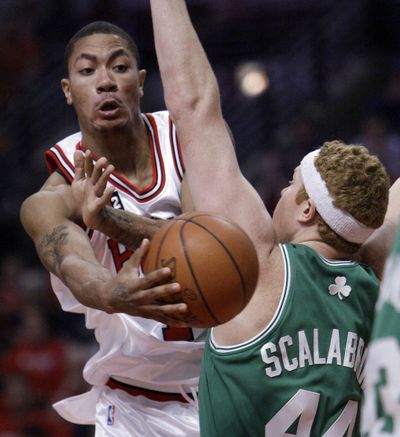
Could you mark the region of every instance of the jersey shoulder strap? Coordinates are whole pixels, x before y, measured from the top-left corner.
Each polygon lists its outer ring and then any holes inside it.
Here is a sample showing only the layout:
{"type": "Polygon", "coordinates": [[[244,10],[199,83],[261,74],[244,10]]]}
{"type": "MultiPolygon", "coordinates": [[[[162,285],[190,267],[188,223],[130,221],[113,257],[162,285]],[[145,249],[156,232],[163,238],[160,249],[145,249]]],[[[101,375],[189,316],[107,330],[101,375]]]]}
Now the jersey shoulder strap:
{"type": "Polygon", "coordinates": [[[55,170],[59,170],[64,177],[71,183],[73,179],[75,171],[73,160],[73,156],[74,152],[81,142],[81,132],[78,132],[67,137],[60,141],[48,150],[45,153],[45,160],[49,173],[53,173],[55,170]]]}

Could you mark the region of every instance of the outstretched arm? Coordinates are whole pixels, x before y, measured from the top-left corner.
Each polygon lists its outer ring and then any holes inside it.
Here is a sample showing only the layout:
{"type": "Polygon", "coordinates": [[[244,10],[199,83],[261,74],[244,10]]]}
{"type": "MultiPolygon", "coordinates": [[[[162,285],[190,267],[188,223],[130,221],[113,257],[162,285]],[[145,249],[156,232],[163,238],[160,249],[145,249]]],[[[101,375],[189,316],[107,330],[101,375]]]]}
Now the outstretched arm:
{"type": "Polygon", "coordinates": [[[258,195],[241,173],[236,157],[234,147],[222,115],[217,81],[191,22],[184,0],[151,0],[151,7],[157,56],[163,84],[166,105],[176,126],[183,150],[187,179],[195,209],[212,211],[229,216],[244,228],[253,240],[258,250],[271,250],[274,240],[271,219],[258,195]]]}
{"type": "Polygon", "coordinates": [[[375,231],[367,241],[363,245],[360,250],[359,256],[362,261],[371,266],[381,279],[382,277],[386,260],[394,243],[396,232],[400,222],[400,178],[395,181],[395,182],[390,189],[388,207],[383,225],[375,231]]]}
{"type": "Polygon", "coordinates": [[[98,262],[86,234],[80,226],[76,224],[77,210],[70,187],[62,183],[62,177],[55,173],[48,180],[42,189],[25,200],[21,208],[21,222],[35,244],[38,255],[46,269],[60,278],[71,291],[77,300],[86,306],[112,313],[119,312],[165,321],[169,317],[185,314],[186,306],[181,304],[160,306],[157,299],[179,295],[179,287],[176,283],[157,285],[170,277],[170,269],[161,269],[139,278],[138,271],[141,258],[148,248],[149,242],[145,241],[116,276],[98,262]]]}

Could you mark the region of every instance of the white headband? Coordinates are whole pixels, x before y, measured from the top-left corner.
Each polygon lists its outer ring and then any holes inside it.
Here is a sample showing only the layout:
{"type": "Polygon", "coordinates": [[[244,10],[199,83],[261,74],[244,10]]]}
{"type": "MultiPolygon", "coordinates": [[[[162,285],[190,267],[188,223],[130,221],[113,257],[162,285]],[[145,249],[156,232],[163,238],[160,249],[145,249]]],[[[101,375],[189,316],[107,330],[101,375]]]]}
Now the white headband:
{"type": "Polygon", "coordinates": [[[306,155],[301,162],[300,167],[304,186],[308,196],[315,202],[316,209],[324,221],[328,224],[330,228],[347,241],[360,244],[364,242],[373,232],[375,229],[370,228],[357,221],[352,215],[334,206],[332,198],[320,174],[316,168],[314,162],[319,153],[319,148],[306,155]]]}

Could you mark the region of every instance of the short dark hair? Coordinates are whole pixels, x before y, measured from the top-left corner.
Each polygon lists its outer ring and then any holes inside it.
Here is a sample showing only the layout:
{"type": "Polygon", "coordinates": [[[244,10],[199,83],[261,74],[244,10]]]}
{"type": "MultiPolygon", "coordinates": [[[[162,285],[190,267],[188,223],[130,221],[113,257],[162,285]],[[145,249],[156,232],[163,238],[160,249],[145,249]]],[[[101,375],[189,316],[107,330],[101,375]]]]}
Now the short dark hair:
{"type": "Polygon", "coordinates": [[[67,44],[64,53],[64,66],[67,77],[69,74],[69,61],[74,48],[77,41],[87,36],[98,34],[109,34],[116,35],[123,39],[127,44],[129,49],[135,58],[139,67],[140,61],[140,55],[137,46],[130,35],[121,28],[111,23],[104,21],[95,21],[85,26],[76,32],[71,38],[67,44]]]}

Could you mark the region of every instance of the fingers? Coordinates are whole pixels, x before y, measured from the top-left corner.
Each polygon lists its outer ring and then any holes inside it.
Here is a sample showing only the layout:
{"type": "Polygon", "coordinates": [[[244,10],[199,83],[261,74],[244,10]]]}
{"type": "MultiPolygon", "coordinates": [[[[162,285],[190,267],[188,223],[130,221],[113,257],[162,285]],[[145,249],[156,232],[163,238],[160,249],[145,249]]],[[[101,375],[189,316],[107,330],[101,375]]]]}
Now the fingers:
{"type": "Polygon", "coordinates": [[[95,196],[100,198],[104,197],[104,203],[106,204],[111,198],[113,191],[111,188],[107,189],[107,183],[110,176],[115,169],[113,165],[109,164],[105,156],[98,159],[94,165],[93,161],[93,157],[89,149],[84,154],[79,150],[74,152],[75,175],[74,180],[78,181],[89,178],[94,188],[94,192],[95,196]]]}
{"type": "Polygon", "coordinates": [[[146,289],[153,287],[158,284],[163,283],[170,282],[172,278],[172,273],[171,268],[165,267],[149,272],[139,279],[139,268],[141,265],[143,258],[147,253],[150,248],[150,242],[147,238],[143,239],[139,248],[135,250],[131,256],[124,264],[118,275],[121,276],[129,276],[133,279],[139,281],[137,288],[146,289]]]}
{"type": "Polygon", "coordinates": [[[141,317],[152,319],[170,326],[183,327],[198,327],[202,328],[205,327],[204,321],[197,318],[190,310],[190,309],[186,303],[178,303],[174,304],[154,305],[143,305],[137,313],[141,317]]]}
{"type": "Polygon", "coordinates": [[[167,267],[155,270],[139,278],[139,267],[142,257],[148,252],[150,245],[149,240],[144,239],[139,247],[132,255],[119,272],[117,276],[119,285],[115,289],[113,293],[112,304],[116,312],[125,312],[132,315],[143,317],[159,321],[166,324],[180,327],[195,326],[200,326],[199,322],[189,310],[187,305],[184,301],[181,292],[182,288],[178,282],[171,282],[172,271],[167,267]]]}
{"type": "Polygon", "coordinates": [[[151,319],[156,320],[167,325],[181,327],[196,326],[197,321],[193,317],[185,303],[179,303],[177,304],[155,305],[145,305],[140,307],[140,316],[151,319]]]}
{"type": "Polygon", "coordinates": [[[109,177],[115,169],[113,165],[107,163],[106,158],[102,157],[96,163],[93,169],[91,176],[91,181],[94,187],[95,193],[97,197],[102,197],[105,193],[106,188],[109,177]]]}
{"type": "Polygon", "coordinates": [[[132,296],[138,305],[144,305],[153,303],[168,302],[182,302],[181,291],[181,287],[179,283],[173,281],[171,268],[165,267],[157,269],[139,277],[139,268],[142,259],[149,249],[150,243],[148,239],[144,239],[138,249],[133,253],[128,261],[124,263],[123,267],[118,274],[119,279],[134,290],[135,290],[132,296]]]}
{"type": "MultiPolygon", "coordinates": [[[[173,280],[172,275],[171,269],[167,267],[163,267],[163,268],[152,271],[147,274],[140,279],[142,288],[149,288],[154,287],[159,284],[173,283],[171,281],[173,280]]],[[[178,283],[175,284],[179,285],[178,283]]]]}
{"type": "Polygon", "coordinates": [[[85,159],[83,154],[81,150],[76,150],[74,153],[73,157],[75,169],[74,180],[77,181],[84,179],[85,175],[84,167],[85,165],[85,159]]]}
{"type": "Polygon", "coordinates": [[[100,198],[102,205],[104,205],[104,206],[110,203],[112,197],[115,191],[113,187],[110,187],[105,190],[103,195],[100,198]]]}
{"type": "MultiPolygon", "coordinates": [[[[140,283],[140,289],[146,289],[147,294],[151,288],[154,290],[161,291],[161,289],[156,289],[157,285],[169,283],[173,280],[172,272],[169,267],[163,267],[149,272],[139,279],[140,283]]],[[[138,249],[133,253],[128,261],[124,265],[122,269],[126,271],[131,270],[131,275],[135,270],[137,273],[144,257],[150,248],[150,241],[145,238],[142,241],[138,249]]],[[[179,283],[175,283],[175,287],[179,287],[174,291],[179,292],[180,288],[179,283]]],[[[166,291],[166,295],[174,290],[166,291]]],[[[160,294],[159,298],[166,297],[161,295],[160,294]]]]}
{"type": "Polygon", "coordinates": [[[136,305],[142,309],[143,306],[152,305],[159,307],[160,305],[165,306],[165,304],[179,304],[184,303],[180,290],[182,289],[178,283],[174,282],[175,283],[170,283],[157,285],[151,288],[143,289],[136,292],[135,297],[135,301],[136,305]]]}
{"type": "Polygon", "coordinates": [[[124,264],[123,269],[138,269],[144,256],[148,251],[150,247],[150,241],[147,239],[143,239],[138,249],[135,250],[127,262],[124,264]]]}
{"type": "Polygon", "coordinates": [[[86,150],[85,155],[84,165],[85,173],[86,177],[90,177],[92,175],[93,169],[93,165],[94,167],[93,161],[90,150],[86,150]]]}

